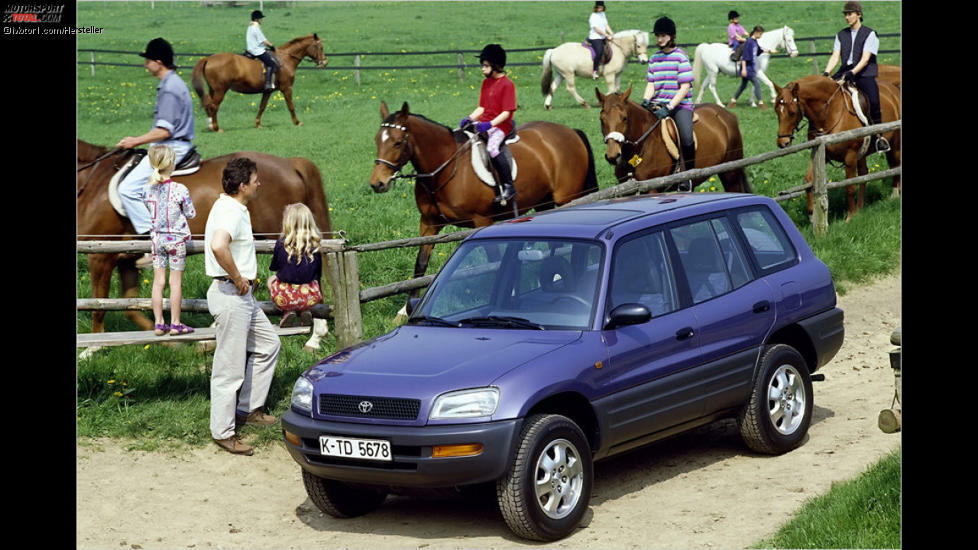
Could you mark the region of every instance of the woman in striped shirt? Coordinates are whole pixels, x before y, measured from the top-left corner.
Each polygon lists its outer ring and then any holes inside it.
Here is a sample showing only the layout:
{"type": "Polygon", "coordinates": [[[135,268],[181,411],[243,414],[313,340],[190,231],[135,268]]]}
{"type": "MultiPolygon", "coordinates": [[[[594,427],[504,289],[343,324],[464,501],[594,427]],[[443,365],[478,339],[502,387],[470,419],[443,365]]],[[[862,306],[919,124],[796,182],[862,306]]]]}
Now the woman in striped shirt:
{"type": "Polygon", "coordinates": [[[669,17],[662,17],[654,23],[653,31],[659,50],[650,57],[647,76],[648,82],[643,95],[642,106],[651,111],[660,120],[671,116],[676,123],[680,138],[684,171],[695,167],[695,152],[693,128],[693,110],[692,87],[694,76],[688,55],[680,48],[676,47],[676,25],[669,17]]]}

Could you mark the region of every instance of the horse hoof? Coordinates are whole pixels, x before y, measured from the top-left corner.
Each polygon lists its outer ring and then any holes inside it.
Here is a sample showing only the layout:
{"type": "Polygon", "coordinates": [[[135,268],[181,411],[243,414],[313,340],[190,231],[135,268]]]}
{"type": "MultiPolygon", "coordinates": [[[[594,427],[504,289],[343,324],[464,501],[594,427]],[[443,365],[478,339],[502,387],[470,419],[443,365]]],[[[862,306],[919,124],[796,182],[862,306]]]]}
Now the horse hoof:
{"type": "Polygon", "coordinates": [[[298,121],[296,121],[295,124],[297,126],[301,126],[303,125],[302,122],[298,121]]]}

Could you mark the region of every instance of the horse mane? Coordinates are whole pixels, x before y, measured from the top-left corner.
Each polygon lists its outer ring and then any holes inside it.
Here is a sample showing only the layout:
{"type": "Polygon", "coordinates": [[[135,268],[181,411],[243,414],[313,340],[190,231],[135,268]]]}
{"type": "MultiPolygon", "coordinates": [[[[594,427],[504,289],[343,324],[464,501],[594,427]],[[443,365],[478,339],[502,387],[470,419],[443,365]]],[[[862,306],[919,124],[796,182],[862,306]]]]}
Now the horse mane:
{"type": "MultiPolygon", "coordinates": [[[[450,127],[446,125],[439,122],[433,120],[421,114],[412,112],[411,111],[410,115],[417,117],[423,121],[442,128],[446,131],[454,135],[454,130],[450,127]]],[[[395,112],[388,115],[383,122],[386,123],[392,123],[398,112],[395,112]]]]}
{"type": "Polygon", "coordinates": [[[304,41],[309,39],[313,37],[315,33],[311,33],[311,34],[303,36],[297,37],[289,41],[282,46],[284,48],[288,48],[296,44],[304,41]]]}
{"type": "Polygon", "coordinates": [[[93,161],[101,155],[107,152],[109,149],[105,147],[86,142],[80,139],[76,139],[77,162],[89,162],[93,161]]]}

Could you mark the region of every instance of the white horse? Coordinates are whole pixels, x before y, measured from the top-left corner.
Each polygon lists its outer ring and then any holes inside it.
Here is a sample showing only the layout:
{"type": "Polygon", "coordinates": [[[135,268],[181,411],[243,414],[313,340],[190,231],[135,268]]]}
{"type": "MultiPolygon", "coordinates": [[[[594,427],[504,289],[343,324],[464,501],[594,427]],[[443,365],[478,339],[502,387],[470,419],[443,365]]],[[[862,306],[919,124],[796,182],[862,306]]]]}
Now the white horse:
{"type": "MultiPolygon", "coordinates": [[[[693,69],[694,75],[697,83],[701,82],[699,76],[702,68],[705,64],[707,74],[705,79],[699,86],[699,92],[694,102],[700,103],[705,90],[709,88],[713,94],[718,104],[724,104],[718,95],[716,89],[716,79],[718,72],[734,77],[741,78],[734,62],[730,60],[731,49],[727,44],[715,43],[702,43],[696,46],[693,69]]],[[[788,25],[771,31],[765,31],[758,43],[763,50],[774,51],[780,49],[786,50],[792,58],[798,56],[798,50],[794,40],[794,32],[788,25]]],[[[772,105],[777,96],[774,85],[765,74],[770,58],[770,53],[763,53],[756,59],[756,72],[758,79],[770,88],[772,105]]],[[[755,105],[753,95],[751,95],[751,105],[755,105]]]]}
{"type": "MultiPolygon", "coordinates": [[[[574,84],[574,76],[591,77],[593,65],[590,50],[583,46],[581,42],[567,42],[557,47],[546,50],[542,64],[541,90],[545,98],[545,109],[551,109],[552,98],[562,76],[565,80],[568,92],[572,94],[577,102],[586,107],[591,107],[576,91],[574,84]]],[[[637,55],[640,61],[644,63],[648,61],[647,51],[649,43],[649,32],[635,29],[616,32],[612,40],[606,41],[606,47],[610,47],[613,52],[611,60],[606,65],[599,65],[599,75],[604,75],[608,88],[608,93],[618,92],[620,85],[620,76],[630,58],[637,55]]]]}

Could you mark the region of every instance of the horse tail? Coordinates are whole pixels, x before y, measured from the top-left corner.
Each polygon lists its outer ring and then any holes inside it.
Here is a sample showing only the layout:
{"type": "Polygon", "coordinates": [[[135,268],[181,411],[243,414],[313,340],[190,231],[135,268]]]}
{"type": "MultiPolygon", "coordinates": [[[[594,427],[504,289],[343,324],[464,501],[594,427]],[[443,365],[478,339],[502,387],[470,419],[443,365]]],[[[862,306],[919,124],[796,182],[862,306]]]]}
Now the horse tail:
{"type": "Polygon", "coordinates": [[[587,151],[588,163],[587,173],[584,186],[582,188],[579,196],[591,193],[598,190],[598,184],[595,169],[593,153],[588,139],[585,133],[579,129],[574,129],[574,130],[582,141],[587,151]]]}
{"type": "Polygon", "coordinates": [[[195,91],[200,98],[204,109],[207,110],[207,104],[203,85],[206,80],[204,73],[207,60],[206,57],[199,60],[195,65],[192,72],[192,85],[195,91]]]}
{"type": "Polygon", "coordinates": [[[290,163],[304,184],[305,191],[304,204],[309,207],[320,231],[325,235],[332,232],[328,202],[325,192],[320,171],[313,162],[308,159],[300,157],[289,158],[290,163]]]}
{"type": "Polygon", "coordinates": [[[554,49],[547,49],[544,55],[542,65],[543,70],[541,80],[541,90],[543,95],[546,96],[550,93],[550,89],[553,81],[553,73],[551,65],[551,59],[554,49]]]}

